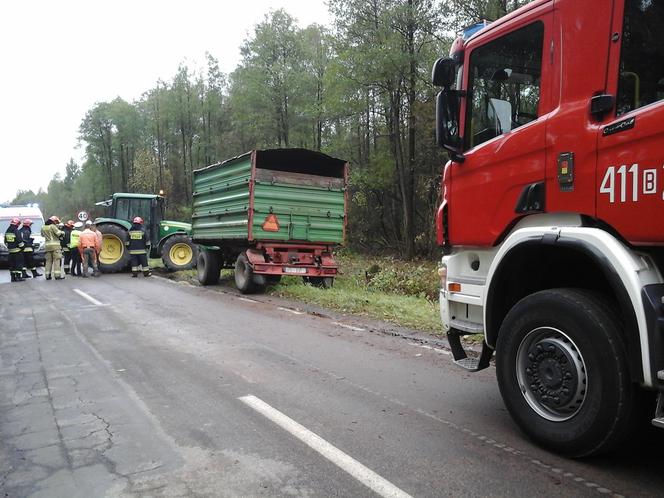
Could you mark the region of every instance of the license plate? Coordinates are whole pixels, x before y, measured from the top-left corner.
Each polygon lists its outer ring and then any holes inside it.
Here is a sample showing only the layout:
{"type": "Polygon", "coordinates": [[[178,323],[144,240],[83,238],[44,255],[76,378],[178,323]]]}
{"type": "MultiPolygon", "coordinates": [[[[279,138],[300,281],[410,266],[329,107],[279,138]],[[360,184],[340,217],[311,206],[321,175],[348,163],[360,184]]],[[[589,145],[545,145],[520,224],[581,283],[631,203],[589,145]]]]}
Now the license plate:
{"type": "Polygon", "coordinates": [[[284,273],[297,274],[305,274],[308,270],[305,268],[284,267],[284,273]]]}

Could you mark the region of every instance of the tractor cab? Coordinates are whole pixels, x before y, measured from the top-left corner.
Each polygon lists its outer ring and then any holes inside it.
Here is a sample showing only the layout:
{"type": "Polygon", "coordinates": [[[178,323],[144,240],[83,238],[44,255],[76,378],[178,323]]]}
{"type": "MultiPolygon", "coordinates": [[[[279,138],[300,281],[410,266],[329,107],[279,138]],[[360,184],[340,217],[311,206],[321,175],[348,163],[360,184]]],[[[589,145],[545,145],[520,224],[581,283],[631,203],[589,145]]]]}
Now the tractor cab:
{"type": "Polygon", "coordinates": [[[103,236],[101,252],[99,258],[100,270],[105,273],[125,270],[129,262],[129,256],[126,245],[133,218],[139,215],[144,221],[144,227],[150,242],[150,258],[161,257],[166,267],[172,270],[188,269],[195,266],[199,248],[188,237],[192,225],[183,222],[164,220],[165,199],[162,195],[127,193],[114,193],[111,198],[96,204],[105,208],[105,217],[96,218],[95,222],[103,236]]]}
{"type": "Polygon", "coordinates": [[[140,216],[144,221],[144,226],[150,240],[154,244],[160,240],[160,225],[164,217],[164,197],[152,194],[114,193],[111,199],[97,204],[107,207],[106,217],[113,219],[126,221],[131,225],[131,220],[136,216],[140,216]]]}

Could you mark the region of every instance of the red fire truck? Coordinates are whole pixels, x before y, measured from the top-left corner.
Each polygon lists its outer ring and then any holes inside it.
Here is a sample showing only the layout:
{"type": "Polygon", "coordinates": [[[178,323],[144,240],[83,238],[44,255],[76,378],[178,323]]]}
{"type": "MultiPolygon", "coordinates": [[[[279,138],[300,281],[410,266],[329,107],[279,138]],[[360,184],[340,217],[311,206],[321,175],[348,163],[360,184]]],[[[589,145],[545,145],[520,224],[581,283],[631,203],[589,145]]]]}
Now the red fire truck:
{"type": "Polygon", "coordinates": [[[519,427],[537,443],[568,456],[581,457],[612,449],[626,437],[646,412],[653,425],[664,428],[664,104],[664,0],[536,0],[496,22],[475,26],[454,43],[449,57],[437,60],[432,71],[433,84],[442,87],[437,99],[437,140],[451,155],[443,173],[443,199],[437,215],[438,242],[443,248],[440,301],[441,317],[457,364],[473,372],[487,367],[494,353],[498,383],[506,406],[519,427]],[[483,351],[479,357],[468,357],[459,336],[484,333],[483,351]]]}

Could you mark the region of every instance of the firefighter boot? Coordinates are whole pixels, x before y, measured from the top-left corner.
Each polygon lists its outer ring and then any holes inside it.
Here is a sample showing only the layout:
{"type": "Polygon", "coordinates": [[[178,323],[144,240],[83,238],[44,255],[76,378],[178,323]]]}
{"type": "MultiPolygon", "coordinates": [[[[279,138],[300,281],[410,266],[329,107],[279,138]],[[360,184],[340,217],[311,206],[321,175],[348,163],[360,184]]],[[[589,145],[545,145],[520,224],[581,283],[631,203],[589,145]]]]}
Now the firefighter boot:
{"type": "Polygon", "coordinates": [[[15,282],[16,281],[16,277],[14,272],[12,271],[10,271],[11,282],[15,282]]]}
{"type": "Polygon", "coordinates": [[[22,276],[21,273],[22,272],[15,272],[15,281],[17,282],[21,282],[25,280],[22,276]]]}
{"type": "Polygon", "coordinates": [[[132,278],[137,278],[138,276],[138,271],[132,271],[132,278]]]}
{"type": "Polygon", "coordinates": [[[152,275],[152,273],[150,269],[146,269],[148,270],[143,270],[143,273],[144,277],[148,277],[152,275]]]}
{"type": "Polygon", "coordinates": [[[22,272],[22,278],[24,279],[33,278],[28,274],[26,269],[23,269],[22,272]]]}
{"type": "Polygon", "coordinates": [[[36,270],[37,269],[33,269],[31,270],[32,274],[32,278],[36,278],[41,276],[43,275],[36,270]]]}

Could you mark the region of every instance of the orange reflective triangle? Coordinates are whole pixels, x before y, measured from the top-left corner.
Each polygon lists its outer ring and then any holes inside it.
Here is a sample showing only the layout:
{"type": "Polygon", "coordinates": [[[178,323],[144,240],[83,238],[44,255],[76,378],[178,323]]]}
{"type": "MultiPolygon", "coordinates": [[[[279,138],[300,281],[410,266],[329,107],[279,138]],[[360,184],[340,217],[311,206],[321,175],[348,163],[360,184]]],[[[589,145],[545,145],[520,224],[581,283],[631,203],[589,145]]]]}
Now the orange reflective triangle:
{"type": "Polygon", "coordinates": [[[277,232],[280,228],[279,222],[277,216],[274,214],[269,214],[265,219],[264,224],[263,222],[262,229],[265,231],[277,232]]]}

